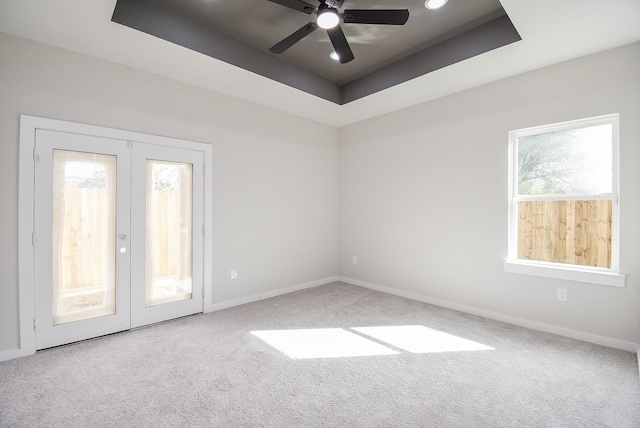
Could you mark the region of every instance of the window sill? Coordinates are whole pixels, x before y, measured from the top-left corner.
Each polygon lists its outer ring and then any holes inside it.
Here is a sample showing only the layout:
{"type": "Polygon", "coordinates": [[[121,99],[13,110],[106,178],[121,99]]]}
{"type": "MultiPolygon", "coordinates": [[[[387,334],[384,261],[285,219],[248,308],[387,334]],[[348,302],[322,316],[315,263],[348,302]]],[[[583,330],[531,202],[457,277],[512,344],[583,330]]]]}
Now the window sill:
{"type": "Polygon", "coordinates": [[[625,275],[611,272],[590,270],[567,267],[559,267],[520,261],[505,261],[504,266],[504,272],[530,275],[558,279],[588,283],[618,287],[625,287],[625,275]]]}

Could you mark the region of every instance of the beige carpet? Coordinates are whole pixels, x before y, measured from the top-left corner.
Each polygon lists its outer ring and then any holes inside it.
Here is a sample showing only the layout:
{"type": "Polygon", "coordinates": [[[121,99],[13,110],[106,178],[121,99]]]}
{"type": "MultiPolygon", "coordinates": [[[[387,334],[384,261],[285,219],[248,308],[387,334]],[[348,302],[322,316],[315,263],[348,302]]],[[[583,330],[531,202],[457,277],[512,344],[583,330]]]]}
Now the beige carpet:
{"type": "Polygon", "coordinates": [[[206,315],[200,315],[44,351],[29,357],[0,363],[0,427],[622,427],[640,427],[640,390],[636,359],[634,354],[509,325],[340,283],[336,283],[206,315]]]}

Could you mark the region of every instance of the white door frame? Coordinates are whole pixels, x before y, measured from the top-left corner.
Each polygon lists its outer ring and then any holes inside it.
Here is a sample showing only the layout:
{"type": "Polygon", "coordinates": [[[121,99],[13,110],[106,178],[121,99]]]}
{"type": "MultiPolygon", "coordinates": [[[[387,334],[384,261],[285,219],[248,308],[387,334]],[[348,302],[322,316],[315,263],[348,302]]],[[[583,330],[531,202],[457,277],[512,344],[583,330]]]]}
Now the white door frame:
{"type": "Polygon", "coordinates": [[[35,308],[35,256],[33,238],[35,213],[34,209],[35,171],[34,152],[36,129],[40,129],[95,136],[169,147],[184,148],[204,152],[204,223],[205,227],[203,276],[204,282],[204,312],[210,312],[214,309],[211,302],[213,293],[212,278],[212,205],[212,146],[207,144],[104,127],[25,115],[20,115],[19,199],[19,227],[18,232],[19,254],[19,347],[16,357],[34,354],[36,350],[36,337],[34,328],[35,308]]]}

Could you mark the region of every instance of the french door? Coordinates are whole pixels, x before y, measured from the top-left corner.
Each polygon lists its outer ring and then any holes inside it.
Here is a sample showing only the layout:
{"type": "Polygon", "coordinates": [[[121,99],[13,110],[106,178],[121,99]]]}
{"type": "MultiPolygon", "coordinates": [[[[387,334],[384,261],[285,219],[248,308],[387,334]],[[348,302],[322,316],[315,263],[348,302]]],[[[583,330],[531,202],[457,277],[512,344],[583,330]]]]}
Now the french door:
{"type": "Polygon", "coordinates": [[[38,129],[36,133],[35,154],[35,301],[36,349],[42,349],[203,311],[203,263],[203,203],[202,152],[130,142],[114,139],[38,129]]]}
{"type": "Polygon", "coordinates": [[[203,311],[203,206],[202,202],[203,188],[202,168],[203,156],[201,152],[135,143],[132,149],[131,218],[132,258],[135,267],[131,271],[131,327],[136,327],[203,311]]]}

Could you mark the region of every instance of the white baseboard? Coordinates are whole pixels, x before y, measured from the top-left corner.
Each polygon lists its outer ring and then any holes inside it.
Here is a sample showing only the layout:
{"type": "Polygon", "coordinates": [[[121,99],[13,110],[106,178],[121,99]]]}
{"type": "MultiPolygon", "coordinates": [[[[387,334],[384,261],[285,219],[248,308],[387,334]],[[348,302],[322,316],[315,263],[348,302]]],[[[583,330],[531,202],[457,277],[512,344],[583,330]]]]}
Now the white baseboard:
{"type": "MultiPolygon", "coordinates": [[[[385,293],[442,307],[455,310],[514,325],[548,333],[622,350],[633,353],[640,353],[640,346],[634,343],[573,330],[533,321],[507,315],[447,301],[378,285],[369,283],[362,281],[344,277],[339,277],[339,281],[385,293]]],[[[640,355],[639,358],[639,367],[640,365],[640,355]]]]}
{"type": "Polygon", "coordinates": [[[34,353],[24,349],[9,349],[11,350],[0,351],[0,362],[6,361],[26,356],[31,355],[34,353]]]}
{"type": "MultiPolygon", "coordinates": [[[[554,334],[626,351],[636,353],[638,360],[639,377],[640,375],[640,345],[633,343],[563,328],[468,306],[416,294],[345,277],[335,276],[254,295],[228,301],[207,305],[204,312],[207,313],[221,310],[293,292],[315,287],[338,281],[409,299],[463,312],[535,330],[554,334]]],[[[25,349],[12,349],[10,350],[0,351],[0,362],[34,354],[25,349]]]]}
{"type": "MultiPolygon", "coordinates": [[[[264,293],[215,304],[206,305],[204,311],[206,313],[220,310],[277,296],[314,287],[327,284],[338,281],[338,277],[336,276],[292,286],[264,293]]],[[[36,350],[31,351],[28,349],[24,348],[22,349],[13,349],[0,351],[0,362],[6,361],[34,354],[36,350]]]]}
{"type": "Polygon", "coordinates": [[[335,276],[301,284],[279,289],[263,293],[227,301],[208,305],[203,312],[207,313],[241,305],[286,294],[327,284],[334,282],[339,281],[339,277],[335,276]]]}

